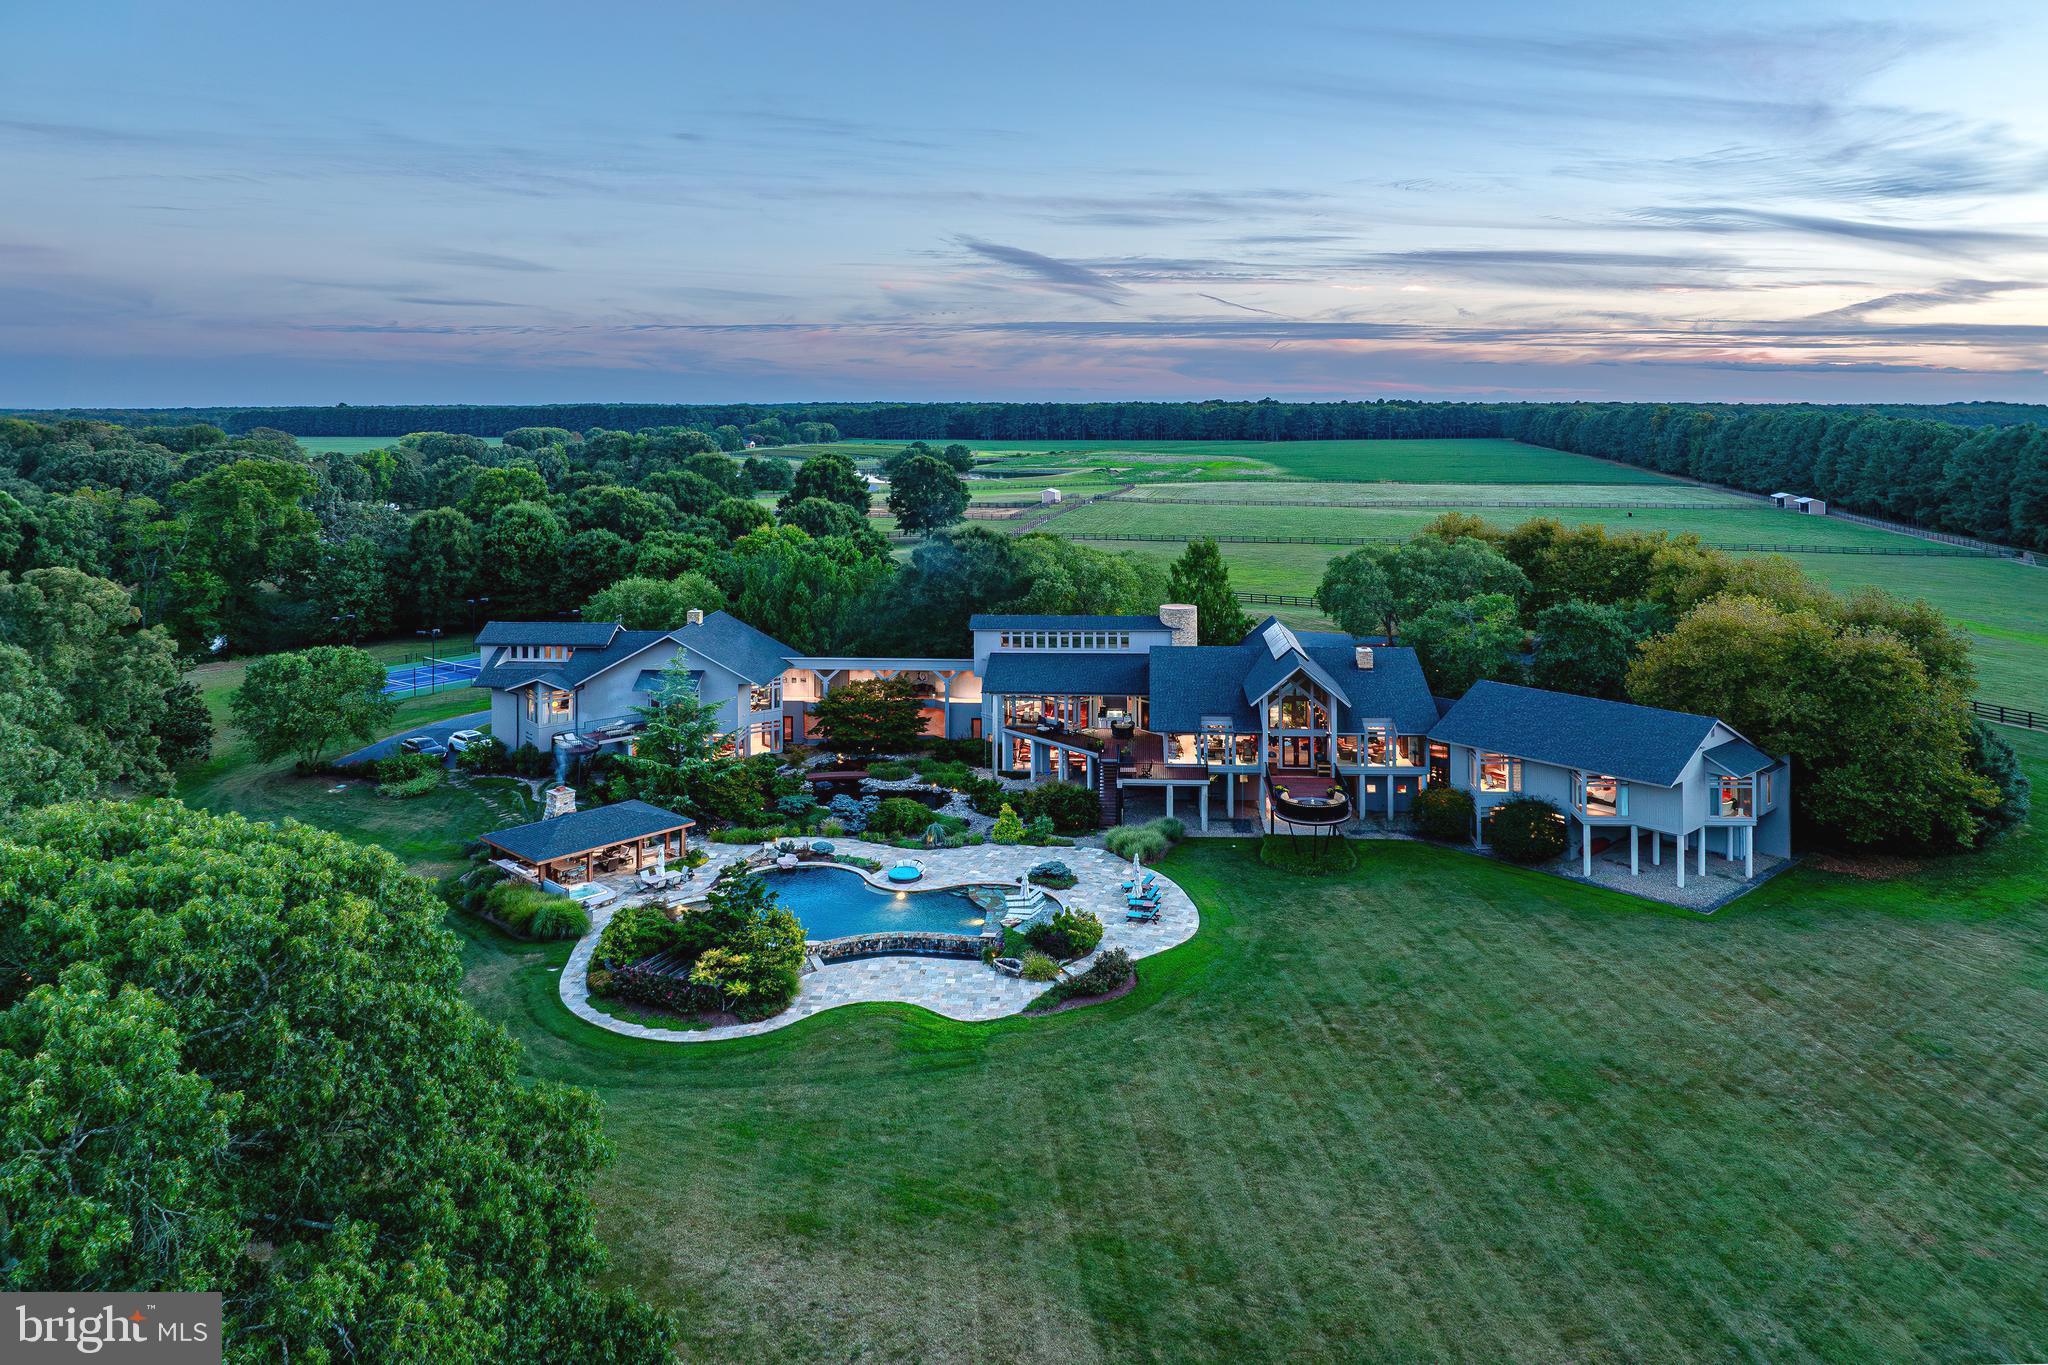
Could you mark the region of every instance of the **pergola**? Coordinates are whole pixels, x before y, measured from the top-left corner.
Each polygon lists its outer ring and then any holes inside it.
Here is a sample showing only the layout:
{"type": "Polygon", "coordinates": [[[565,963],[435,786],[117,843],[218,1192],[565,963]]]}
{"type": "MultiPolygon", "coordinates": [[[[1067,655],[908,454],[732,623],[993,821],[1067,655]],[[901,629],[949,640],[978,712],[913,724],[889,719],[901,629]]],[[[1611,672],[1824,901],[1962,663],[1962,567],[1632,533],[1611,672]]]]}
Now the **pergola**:
{"type": "Polygon", "coordinates": [[[638,871],[646,865],[664,866],[669,859],[682,857],[693,820],[643,801],[631,800],[563,815],[483,835],[480,840],[506,856],[494,861],[516,874],[561,886],[590,881],[606,872],[638,871]]]}

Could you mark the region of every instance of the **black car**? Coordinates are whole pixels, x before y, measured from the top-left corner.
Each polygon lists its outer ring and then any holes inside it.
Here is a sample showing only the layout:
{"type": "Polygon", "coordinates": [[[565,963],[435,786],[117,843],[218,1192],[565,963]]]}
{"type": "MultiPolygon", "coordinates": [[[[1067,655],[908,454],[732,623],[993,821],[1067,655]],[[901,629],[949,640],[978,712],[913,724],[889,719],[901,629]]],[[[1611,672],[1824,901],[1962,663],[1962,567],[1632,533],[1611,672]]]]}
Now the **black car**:
{"type": "Polygon", "coordinates": [[[424,735],[410,736],[401,741],[401,752],[423,754],[435,756],[446,756],[450,751],[445,743],[433,737],[424,735]]]}

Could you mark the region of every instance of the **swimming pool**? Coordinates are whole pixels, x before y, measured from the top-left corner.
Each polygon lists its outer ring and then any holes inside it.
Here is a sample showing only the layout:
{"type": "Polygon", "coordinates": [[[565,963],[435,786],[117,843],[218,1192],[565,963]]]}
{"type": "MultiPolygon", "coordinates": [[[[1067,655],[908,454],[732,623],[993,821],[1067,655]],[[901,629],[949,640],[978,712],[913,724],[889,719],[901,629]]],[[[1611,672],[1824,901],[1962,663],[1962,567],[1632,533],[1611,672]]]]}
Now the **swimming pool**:
{"type": "Polygon", "coordinates": [[[867,934],[897,932],[981,933],[987,916],[968,896],[956,890],[885,891],[872,887],[854,871],[823,867],[786,871],[766,871],[761,874],[784,906],[798,917],[811,941],[822,941],[867,934]]]}

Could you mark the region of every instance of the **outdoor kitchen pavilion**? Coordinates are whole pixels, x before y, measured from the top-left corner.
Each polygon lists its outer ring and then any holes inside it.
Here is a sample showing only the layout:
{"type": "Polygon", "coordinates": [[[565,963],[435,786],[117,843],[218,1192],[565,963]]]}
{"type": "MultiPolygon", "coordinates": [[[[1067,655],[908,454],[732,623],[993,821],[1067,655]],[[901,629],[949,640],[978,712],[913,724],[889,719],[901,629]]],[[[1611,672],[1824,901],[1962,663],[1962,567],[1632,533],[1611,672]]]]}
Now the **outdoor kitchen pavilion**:
{"type": "Polygon", "coordinates": [[[603,875],[633,873],[683,856],[692,819],[639,800],[627,800],[485,834],[480,840],[506,856],[493,861],[520,876],[564,886],[592,881],[603,875]]]}

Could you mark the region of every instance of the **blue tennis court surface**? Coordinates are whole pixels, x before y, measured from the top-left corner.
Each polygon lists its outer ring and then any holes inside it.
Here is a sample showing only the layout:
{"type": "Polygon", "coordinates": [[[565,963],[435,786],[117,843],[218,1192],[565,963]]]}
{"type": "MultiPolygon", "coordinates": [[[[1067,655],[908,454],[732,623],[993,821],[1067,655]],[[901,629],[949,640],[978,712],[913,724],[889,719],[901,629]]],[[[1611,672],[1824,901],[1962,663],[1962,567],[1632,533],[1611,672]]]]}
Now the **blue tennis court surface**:
{"type": "Polygon", "coordinates": [[[382,692],[386,695],[434,690],[473,682],[481,669],[477,660],[460,658],[423,661],[390,667],[382,692]]]}

